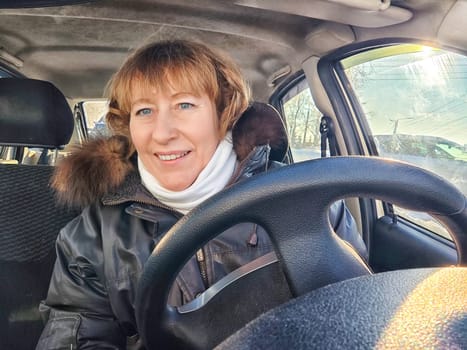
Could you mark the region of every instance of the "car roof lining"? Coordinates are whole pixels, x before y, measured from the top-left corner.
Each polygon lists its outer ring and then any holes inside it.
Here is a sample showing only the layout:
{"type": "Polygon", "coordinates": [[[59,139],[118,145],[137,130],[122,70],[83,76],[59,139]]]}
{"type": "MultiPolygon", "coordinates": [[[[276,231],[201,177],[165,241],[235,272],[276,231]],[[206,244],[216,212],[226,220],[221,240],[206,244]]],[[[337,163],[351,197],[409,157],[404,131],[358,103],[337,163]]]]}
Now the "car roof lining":
{"type": "Polygon", "coordinates": [[[202,18],[197,18],[195,8],[192,14],[177,5],[157,5],[151,10],[138,10],[137,6],[130,11],[122,3],[110,8],[104,7],[96,10],[94,6],[85,5],[40,9],[5,10],[0,13],[0,31],[4,33],[4,48],[17,47],[18,49],[9,51],[23,61],[26,75],[56,82],[68,97],[81,97],[85,98],[102,96],[104,88],[102,82],[108,80],[113,72],[117,70],[130,50],[150,41],[179,38],[201,41],[230,52],[234,59],[239,62],[254,91],[264,91],[264,95],[255,95],[256,99],[266,101],[270,91],[262,89],[268,79],[285,66],[290,65],[292,72],[300,69],[301,57],[290,60],[290,49],[306,46],[297,39],[305,34],[301,26],[305,22],[292,20],[289,15],[279,16],[275,23],[259,13],[255,18],[265,24],[260,28],[232,17],[241,17],[238,13],[225,14],[220,18],[214,19],[215,13],[206,11],[202,18]],[[86,70],[89,77],[87,85],[79,87],[72,83],[74,71],[82,78],[82,68],[79,73],[74,67],[82,66],[84,63],[88,66],[86,70]],[[276,33],[271,29],[279,23],[290,29],[276,33]],[[57,40],[54,34],[61,28],[67,28],[57,40]],[[259,57],[251,54],[252,47],[263,54],[259,57]],[[53,52],[57,53],[51,58],[46,58],[53,52]],[[2,27],[15,29],[1,31],[2,27]],[[100,79],[91,79],[96,73],[100,79]],[[66,43],[77,43],[75,47],[66,43]],[[228,49],[235,46],[234,52],[228,49]]]}
{"type": "MultiPolygon", "coordinates": [[[[449,27],[443,19],[447,16],[454,16],[453,7],[466,5],[452,0],[440,1],[402,0],[392,0],[392,6],[403,9],[410,8],[414,15],[410,20],[399,25],[374,28],[346,24],[290,13],[241,5],[253,3],[248,0],[206,0],[191,2],[180,0],[98,0],[92,2],[70,6],[0,10],[0,32],[2,40],[0,46],[10,54],[23,62],[23,67],[17,69],[24,75],[54,82],[69,98],[78,99],[97,98],[103,96],[105,84],[131,50],[150,41],[168,39],[186,39],[204,42],[228,52],[240,66],[251,86],[255,100],[267,101],[276,88],[290,75],[281,73],[286,72],[294,73],[302,69],[302,64],[311,56],[320,57],[345,44],[390,36],[399,37],[403,35],[441,44],[438,38],[461,48],[467,39],[463,36],[455,33],[465,33],[466,29],[449,27]]],[[[360,14],[361,22],[370,17],[378,18],[376,11],[353,10],[332,0],[288,0],[288,8],[295,8],[326,3],[339,10],[328,18],[335,18],[352,11],[360,14]]],[[[260,2],[266,7],[276,2],[268,0],[260,2]]],[[[57,4],[49,0],[47,4],[57,4]]]]}

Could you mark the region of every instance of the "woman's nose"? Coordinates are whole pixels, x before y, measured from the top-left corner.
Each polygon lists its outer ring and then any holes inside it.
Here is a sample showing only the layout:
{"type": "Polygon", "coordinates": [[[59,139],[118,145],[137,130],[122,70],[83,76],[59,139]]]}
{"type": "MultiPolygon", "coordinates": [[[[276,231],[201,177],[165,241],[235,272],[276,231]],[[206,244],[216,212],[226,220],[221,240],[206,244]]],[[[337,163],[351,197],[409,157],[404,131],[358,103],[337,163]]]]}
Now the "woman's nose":
{"type": "Polygon", "coordinates": [[[161,144],[165,144],[172,139],[176,137],[177,133],[177,129],[175,124],[176,124],[169,111],[163,112],[160,111],[156,119],[153,127],[152,136],[153,140],[161,144]]]}

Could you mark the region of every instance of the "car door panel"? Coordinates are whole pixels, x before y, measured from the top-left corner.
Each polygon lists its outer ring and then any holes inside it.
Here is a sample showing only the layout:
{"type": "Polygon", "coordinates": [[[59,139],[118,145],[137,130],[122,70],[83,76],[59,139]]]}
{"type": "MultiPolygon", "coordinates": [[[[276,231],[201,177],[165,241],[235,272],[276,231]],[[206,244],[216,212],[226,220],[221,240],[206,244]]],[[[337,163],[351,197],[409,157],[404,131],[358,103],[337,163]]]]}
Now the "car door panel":
{"type": "Polygon", "coordinates": [[[377,220],[373,228],[370,250],[370,264],[375,272],[401,269],[425,267],[435,267],[455,265],[457,261],[457,254],[453,244],[445,239],[435,237],[431,234],[423,232],[421,229],[412,224],[407,223],[401,220],[395,222],[390,216],[383,216],[377,220]]]}

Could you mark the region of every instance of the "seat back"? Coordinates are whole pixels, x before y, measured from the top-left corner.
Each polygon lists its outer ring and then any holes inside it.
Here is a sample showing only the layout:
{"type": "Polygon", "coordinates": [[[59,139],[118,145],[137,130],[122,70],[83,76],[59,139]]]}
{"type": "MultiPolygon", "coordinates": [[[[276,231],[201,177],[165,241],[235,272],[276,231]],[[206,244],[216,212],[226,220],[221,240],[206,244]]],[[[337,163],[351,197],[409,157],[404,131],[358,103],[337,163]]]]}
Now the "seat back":
{"type": "MultiPolygon", "coordinates": [[[[60,229],[78,214],[56,205],[53,193],[48,184],[54,168],[48,165],[25,165],[9,162],[0,165],[0,339],[0,349],[33,349],[44,326],[38,311],[38,304],[46,295],[55,259],[54,243],[60,229]]],[[[60,149],[70,140],[73,130],[73,116],[64,96],[50,83],[36,80],[0,78],[0,146],[29,146],[47,149],[60,149]]]]}

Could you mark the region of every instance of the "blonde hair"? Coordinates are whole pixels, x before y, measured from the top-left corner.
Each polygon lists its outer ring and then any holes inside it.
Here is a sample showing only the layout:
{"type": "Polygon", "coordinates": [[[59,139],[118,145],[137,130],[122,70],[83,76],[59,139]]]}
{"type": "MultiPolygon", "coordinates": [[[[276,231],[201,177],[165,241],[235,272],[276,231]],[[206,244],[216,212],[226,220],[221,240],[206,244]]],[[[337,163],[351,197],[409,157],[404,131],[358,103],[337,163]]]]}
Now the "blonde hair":
{"type": "Polygon", "coordinates": [[[114,134],[126,136],[130,142],[132,154],[133,150],[129,130],[131,99],[131,92],[134,84],[140,84],[162,90],[169,84],[174,87],[182,87],[196,94],[206,93],[215,104],[219,118],[218,125],[221,139],[230,130],[248,106],[250,95],[249,88],[236,64],[222,53],[215,51],[200,43],[181,40],[165,41],[150,44],[139,49],[130,55],[110,81],[108,85],[106,94],[109,99],[109,111],[106,116],[107,123],[114,134]]]}

